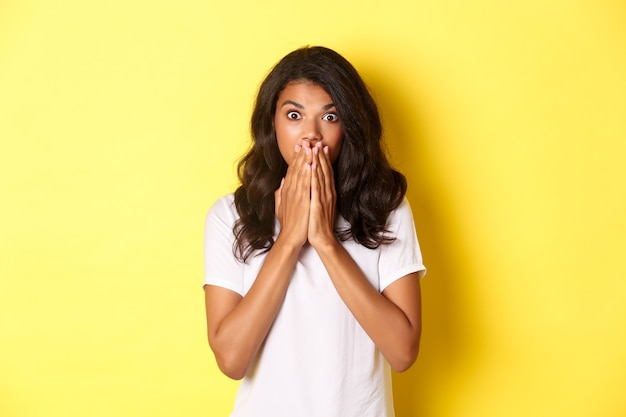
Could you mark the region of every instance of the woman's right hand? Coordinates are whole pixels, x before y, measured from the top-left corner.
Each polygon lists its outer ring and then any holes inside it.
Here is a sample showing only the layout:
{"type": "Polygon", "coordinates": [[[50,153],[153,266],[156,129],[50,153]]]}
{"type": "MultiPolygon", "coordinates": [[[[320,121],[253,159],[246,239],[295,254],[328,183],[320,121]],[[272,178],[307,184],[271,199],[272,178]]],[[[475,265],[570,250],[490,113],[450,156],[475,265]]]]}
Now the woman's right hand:
{"type": "Polygon", "coordinates": [[[286,175],[281,182],[280,186],[275,193],[275,206],[276,214],[281,226],[278,238],[286,240],[299,247],[303,246],[307,240],[309,218],[310,204],[312,150],[308,142],[304,142],[304,146],[296,145],[294,150],[296,156],[291,165],[288,167],[286,175]]]}

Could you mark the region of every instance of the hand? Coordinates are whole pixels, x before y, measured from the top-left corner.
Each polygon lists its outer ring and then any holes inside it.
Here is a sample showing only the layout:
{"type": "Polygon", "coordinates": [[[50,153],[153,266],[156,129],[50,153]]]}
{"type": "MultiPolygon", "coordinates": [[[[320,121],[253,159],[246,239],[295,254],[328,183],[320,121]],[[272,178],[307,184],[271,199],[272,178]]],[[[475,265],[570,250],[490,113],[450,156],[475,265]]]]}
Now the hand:
{"type": "Polygon", "coordinates": [[[308,241],[315,248],[330,243],[337,239],[334,232],[336,201],[336,191],[334,183],[334,176],[329,154],[329,148],[319,143],[312,149],[311,182],[311,199],[310,216],[308,226],[308,241]]]}
{"type": "Polygon", "coordinates": [[[281,226],[280,232],[278,238],[287,239],[296,246],[300,247],[306,244],[309,219],[309,214],[311,203],[310,195],[311,191],[311,162],[313,155],[310,147],[307,142],[305,148],[297,145],[294,150],[296,156],[292,164],[288,167],[286,175],[281,182],[279,189],[275,191],[275,206],[276,214],[281,226]]]}

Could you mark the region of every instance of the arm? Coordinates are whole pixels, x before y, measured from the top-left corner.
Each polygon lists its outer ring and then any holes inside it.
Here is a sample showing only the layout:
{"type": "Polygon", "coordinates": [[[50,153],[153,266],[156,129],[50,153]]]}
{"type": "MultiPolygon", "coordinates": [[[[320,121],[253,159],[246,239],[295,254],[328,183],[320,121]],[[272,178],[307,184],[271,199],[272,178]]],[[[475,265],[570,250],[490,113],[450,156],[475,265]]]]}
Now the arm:
{"type": "Polygon", "coordinates": [[[281,230],[273,246],[269,251],[254,283],[244,297],[228,289],[209,285],[205,285],[205,296],[208,339],[219,367],[226,375],[234,379],[242,379],[266,337],[283,301],[298,255],[307,238],[307,229],[310,200],[310,187],[311,169],[307,160],[310,156],[301,151],[296,158],[292,168],[290,167],[283,183],[275,195],[278,218],[281,224],[281,230]]]}
{"type": "Polygon", "coordinates": [[[336,198],[331,165],[325,150],[314,151],[311,196],[311,219],[309,223],[309,241],[320,257],[336,289],[346,305],[388,361],[393,369],[400,372],[409,368],[415,361],[418,353],[421,330],[421,297],[418,273],[412,273],[392,283],[380,294],[369,282],[356,263],[341,245],[333,231],[335,202],[336,198]]]}
{"type": "Polygon", "coordinates": [[[205,285],[205,295],[208,337],[210,346],[214,353],[219,367],[230,378],[239,379],[243,377],[265,338],[277,314],[286,292],[291,274],[299,252],[299,248],[283,243],[282,239],[278,239],[269,252],[261,269],[254,283],[245,297],[227,289],[209,285],[205,285]]]}
{"type": "Polygon", "coordinates": [[[324,248],[316,248],[329,274],[334,285],[343,301],[395,371],[401,372],[410,368],[417,358],[421,331],[421,300],[419,279],[417,273],[410,274],[392,283],[380,294],[368,281],[358,266],[338,241],[324,248]]]}

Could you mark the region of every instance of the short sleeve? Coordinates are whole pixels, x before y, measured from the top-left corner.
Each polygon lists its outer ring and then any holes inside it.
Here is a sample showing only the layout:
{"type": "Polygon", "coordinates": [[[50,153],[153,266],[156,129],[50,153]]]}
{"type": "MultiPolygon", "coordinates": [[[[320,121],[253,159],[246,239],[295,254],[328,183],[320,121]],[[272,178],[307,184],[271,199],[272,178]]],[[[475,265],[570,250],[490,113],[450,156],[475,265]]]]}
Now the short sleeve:
{"type": "Polygon", "coordinates": [[[425,275],[426,269],[423,263],[422,256],[416,232],[412,212],[408,200],[405,198],[401,204],[390,214],[387,225],[387,230],[389,235],[396,239],[391,243],[382,245],[379,265],[380,287],[381,292],[392,283],[408,274],[417,272],[420,279],[425,275]]]}
{"type": "Polygon", "coordinates": [[[217,200],[208,212],[206,217],[204,235],[204,285],[213,285],[225,288],[242,295],[244,294],[243,275],[243,265],[235,257],[233,251],[234,238],[233,227],[237,218],[233,195],[230,194],[217,200]]]}

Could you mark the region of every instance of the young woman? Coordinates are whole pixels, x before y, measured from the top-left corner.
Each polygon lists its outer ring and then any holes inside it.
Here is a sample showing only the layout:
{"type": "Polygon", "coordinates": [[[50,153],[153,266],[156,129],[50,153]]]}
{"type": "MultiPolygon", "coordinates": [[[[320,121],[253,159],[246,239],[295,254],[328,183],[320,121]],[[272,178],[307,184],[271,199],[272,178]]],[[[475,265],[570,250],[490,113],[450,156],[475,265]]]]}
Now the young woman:
{"type": "Polygon", "coordinates": [[[241,184],[234,193],[217,200],[207,215],[205,233],[205,287],[208,339],[220,369],[229,377],[242,380],[231,417],[389,417],[394,415],[390,370],[404,371],[413,364],[418,353],[421,327],[420,278],[425,273],[411,211],[405,196],[406,178],[390,166],[381,145],[382,129],[377,107],[356,69],[339,54],[325,47],[305,47],[289,53],[274,67],[260,87],[251,119],[252,146],[238,165],[241,184]]]}

